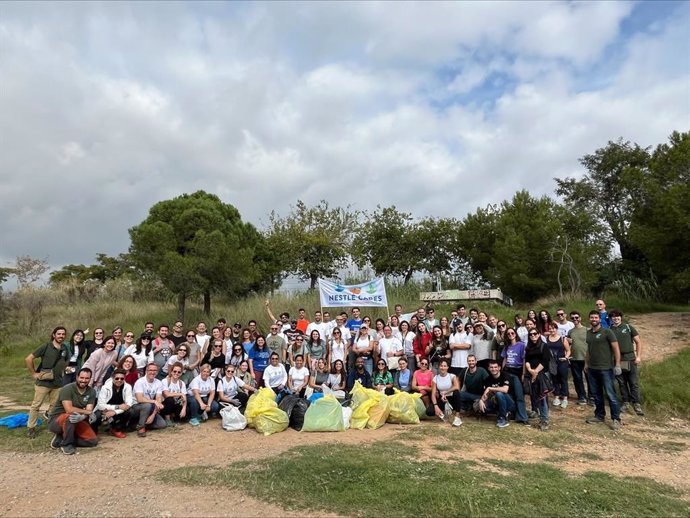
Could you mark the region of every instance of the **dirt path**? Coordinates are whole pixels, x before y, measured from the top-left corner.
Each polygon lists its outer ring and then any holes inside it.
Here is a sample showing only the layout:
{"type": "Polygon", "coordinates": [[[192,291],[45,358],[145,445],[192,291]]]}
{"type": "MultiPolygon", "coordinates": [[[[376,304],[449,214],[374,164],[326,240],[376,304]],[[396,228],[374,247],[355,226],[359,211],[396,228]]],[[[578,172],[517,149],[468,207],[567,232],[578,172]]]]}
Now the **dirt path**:
{"type": "MultiPolygon", "coordinates": [[[[334,434],[306,434],[291,430],[268,437],[259,436],[253,429],[233,433],[223,432],[217,419],[197,428],[186,426],[151,434],[143,440],[132,434],[122,441],[104,435],[98,448],[69,457],[50,451],[39,453],[0,453],[0,516],[271,516],[291,514],[233,491],[215,487],[209,490],[159,482],[153,478],[159,469],[193,465],[225,465],[234,460],[252,460],[259,464],[264,459],[304,443],[360,444],[392,438],[411,428],[397,425],[387,425],[378,430],[356,431],[334,434]]],[[[573,405],[563,414],[554,415],[551,434],[570,433],[576,438],[562,450],[556,451],[528,440],[519,449],[536,461],[562,456],[559,466],[576,475],[590,469],[618,474],[629,468],[627,474],[647,477],[674,486],[690,495],[690,480],[685,476],[690,470],[690,423],[680,419],[661,424],[635,416],[626,416],[622,434],[603,434],[601,440],[593,440],[582,423],[591,410],[573,405]]],[[[646,349],[645,361],[659,361],[690,345],[690,314],[659,313],[633,317],[632,323],[639,330],[646,349]]],[[[429,457],[478,459],[487,454],[480,447],[471,445],[451,452],[441,452],[427,445],[433,442],[415,443],[429,457]]],[[[516,446],[491,447],[491,458],[515,460],[516,446]]],[[[0,396],[0,410],[25,410],[26,407],[0,396]]],[[[47,442],[51,436],[44,430],[37,440],[47,442]]],[[[472,426],[491,426],[487,423],[466,423],[472,426]]],[[[439,426],[435,423],[422,423],[424,427],[439,426]]]]}

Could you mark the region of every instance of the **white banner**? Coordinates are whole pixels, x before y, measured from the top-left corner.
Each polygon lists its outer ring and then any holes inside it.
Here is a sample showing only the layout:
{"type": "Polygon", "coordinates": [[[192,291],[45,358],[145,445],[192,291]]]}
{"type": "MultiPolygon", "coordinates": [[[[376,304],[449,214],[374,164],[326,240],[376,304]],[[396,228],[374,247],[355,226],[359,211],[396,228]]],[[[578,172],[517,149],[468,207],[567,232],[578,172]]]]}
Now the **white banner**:
{"type": "Polygon", "coordinates": [[[350,306],[373,307],[388,307],[387,299],[384,281],[382,278],[376,278],[372,280],[361,284],[353,285],[345,285],[324,280],[319,280],[320,301],[322,307],[345,307],[350,306]]]}

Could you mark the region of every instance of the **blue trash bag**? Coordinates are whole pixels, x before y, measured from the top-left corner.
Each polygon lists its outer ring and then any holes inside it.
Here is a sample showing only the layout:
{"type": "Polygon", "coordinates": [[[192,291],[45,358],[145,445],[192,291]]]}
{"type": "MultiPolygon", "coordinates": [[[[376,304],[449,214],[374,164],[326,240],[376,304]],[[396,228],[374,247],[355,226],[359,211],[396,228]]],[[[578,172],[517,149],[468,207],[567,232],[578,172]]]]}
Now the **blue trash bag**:
{"type": "Polygon", "coordinates": [[[325,396],[324,395],[323,393],[313,393],[308,399],[309,402],[312,403],[317,400],[325,396]]]}
{"type": "MultiPolygon", "coordinates": [[[[5,426],[10,429],[18,428],[27,426],[29,416],[28,413],[18,413],[0,418],[0,426],[5,426]]],[[[42,421],[39,417],[37,425],[41,425],[42,421]]]]}

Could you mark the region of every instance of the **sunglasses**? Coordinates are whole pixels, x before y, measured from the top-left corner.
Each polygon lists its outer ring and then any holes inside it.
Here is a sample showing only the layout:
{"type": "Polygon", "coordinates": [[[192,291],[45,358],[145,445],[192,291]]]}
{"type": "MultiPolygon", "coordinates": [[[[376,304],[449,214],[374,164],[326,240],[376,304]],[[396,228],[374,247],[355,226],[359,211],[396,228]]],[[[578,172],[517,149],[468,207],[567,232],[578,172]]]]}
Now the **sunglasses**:
{"type": "Polygon", "coordinates": [[[126,379],[123,377],[114,377],[113,380],[116,381],[123,381],[126,379]]]}
{"type": "Polygon", "coordinates": [[[126,338],[134,338],[134,335],[132,334],[128,334],[127,333],[126,338]]]}
{"type": "Polygon", "coordinates": [[[182,372],[181,370],[177,369],[178,370],[173,370],[172,373],[175,374],[181,374],[182,372]]]}
{"type": "Polygon", "coordinates": [[[185,337],[190,338],[195,338],[195,335],[193,334],[189,334],[185,337]]]}
{"type": "Polygon", "coordinates": [[[428,365],[428,362],[420,362],[420,365],[428,365]]]}
{"type": "Polygon", "coordinates": [[[555,315],[560,316],[565,316],[565,314],[563,313],[558,313],[555,315]]]}
{"type": "Polygon", "coordinates": [[[383,362],[378,362],[377,365],[385,365],[385,363],[383,362]]]}
{"type": "Polygon", "coordinates": [[[531,332],[530,331],[529,336],[539,336],[539,333],[537,332],[531,332]]]}
{"type": "Polygon", "coordinates": [[[214,345],[213,348],[220,348],[223,346],[221,345],[214,345]]]}

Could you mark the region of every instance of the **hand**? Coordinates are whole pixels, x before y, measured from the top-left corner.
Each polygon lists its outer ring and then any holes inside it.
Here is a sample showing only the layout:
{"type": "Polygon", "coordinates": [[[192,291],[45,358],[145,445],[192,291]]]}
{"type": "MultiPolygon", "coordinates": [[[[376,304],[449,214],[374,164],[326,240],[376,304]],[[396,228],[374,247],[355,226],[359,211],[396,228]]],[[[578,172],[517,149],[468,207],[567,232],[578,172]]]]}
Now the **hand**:
{"type": "Polygon", "coordinates": [[[115,411],[111,410],[107,410],[109,411],[106,411],[104,415],[105,415],[106,418],[110,418],[114,416],[115,415],[115,411]]]}
{"type": "Polygon", "coordinates": [[[121,410],[126,411],[130,409],[130,405],[126,404],[123,404],[119,405],[119,407],[121,410]]]}
{"type": "Polygon", "coordinates": [[[620,366],[615,366],[614,369],[614,374],[615,376],[619,376],[622,374],[622,370],[620,366]]]}
{"type": "Polygon", "coordinates": [[[438,405],[435,405],[435,412],[436,416],[440,416],[439,417],[443,415],[443,412],[438,405]]]}
{"type": "Polygon", "coordinates": [[[85,335],[89,334],[90,330],[88,327],[87,329],[83,331],[84,335],[85,335]]]}
{"type": "Polygon", "coordinates": [[[97,417],[95,412],[91,412],[93,413],[89,414],[88,419],[89,424],[92,424],[96,421],[97,417]]]}
{"type": "Polygon", "coordinates": [[[635,357],[634,363],[635,365],[639,365],[641,362],[641,360],[638,356],[636,359],[635,357]]]}
{"type": "Polygon", "coordinates": [[[270,302],[267,298],[264,303],[264,304],[267,308],[270,304],[270,302]]]}
{"type": "Polygon", "coordinates": [[[86,419],[87,416],[83,414],[72,413],[68,418],[68,422],[75,424],[82,421],[86,419]]]}
{"type": "Polygon", "coordinates": [[[164,405],[162,403],[158,402],[156,403],[156,407],[158,410],[162,410],[164,407],[164,405]]]}
{"type": "Polygon", "coordinates": [[[180,412],[180,417],[182,418],[186,417],[186,406],[183,406],[183,407],[180,412]]]}
{"type": "Polygon", "coordinates": [[[40,376],[40,373],[36,372],[35,371],[32,375],[32,377],[34,380],[38,380],[40,376]]]}

